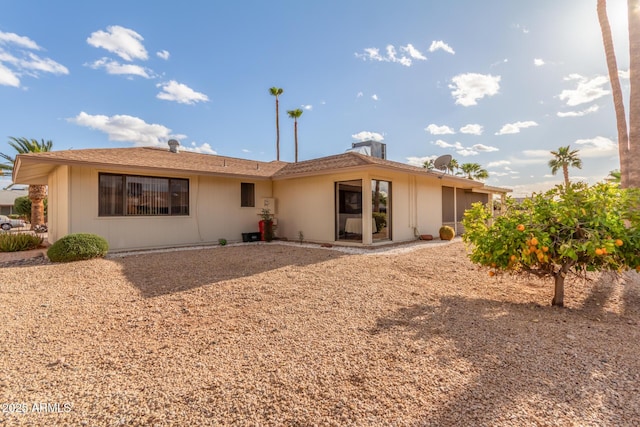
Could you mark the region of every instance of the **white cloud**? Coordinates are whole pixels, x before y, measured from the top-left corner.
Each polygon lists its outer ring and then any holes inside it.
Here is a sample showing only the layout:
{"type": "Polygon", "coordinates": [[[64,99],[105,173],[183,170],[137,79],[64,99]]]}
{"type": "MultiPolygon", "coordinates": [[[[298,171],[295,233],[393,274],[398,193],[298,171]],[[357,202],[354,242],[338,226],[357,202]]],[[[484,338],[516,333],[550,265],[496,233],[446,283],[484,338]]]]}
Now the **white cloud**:
{"type": "Polygon", "coordinates": [[[41,50],[41,48],[37,43],[30,39],[30,38],[13,33],[7,33],[0,31],[0,44],[6,44],[17,45],[18,47],[33,50],[41,50]]]}
{"type": "Polygon", "coordinates": [[[467,73],[465,74],[460,74],[452,78],[452,84],[448,86],[452,90],[452,96],[456,99],[455,103],[466,107],[467,106],[477,105],[477,100],[484,98],[486,96],[492,96],[498,93],[500,87],[499,83],[502,78],[499,76],[485,75],[474,73],[467,73]]]}
{"type": "Polygon", "coordinates": [[[25,75],[37,78],[43,73],[49,73],[57,75],[65,75],[69,74],[69,70],[64,66],[49,58],[41,57],[28,50],[33,50],[38,51],[43,49],[29,38],[12,33],[0,32],[0,45],[6,45],[9,50],[0,48],[0,85],[16,87],[20,87],[21,83],[21,78],[25,75]]]}
{"type": "Polygon", "coordinates": [[[463,146],[460,142],[456,142],[452,144],[442,140],[437,140],[434,142],[432,141],[431,143],[441,148],[450,148],[454,149],[456,153],[462,156],[472,156],[477,155],[481,152],[488,152],[499,151],[499,149],[495,147],[487,146],[483,144],[476,144],[470,147],[463,146]]]}
{"type": "Polygon", "coordinates": [[[463,149],[462,145],[458,142],[454,143],[456,144],[451,144],[445,141],[441,140],[437,140],[434,142],[433,140],[431,143],[439,147],[444,148],[452,148],[463,149]]]}
{"type": "Polygon", "coordinates": [[[549,159],[550,161],[551,157],[550,150],[541,150],[537,149],[539,150],[524,150],[523,153],[526,157],[539,158],[540,158],[544,157],[549,159]]]}
{"type": "Polygon", "coordinates": [[[191,142],[191,147],[185,146],[182,147],[184,150],[192,152],[208,154],[216,154],[218,153],[214,150],[213,150],[209,143],[204,143],[198,146],[195,142],[191,142]]]}
{"type": "Polygon", "coordinates": [[[455,131],[449,127],[445,125],[439,126],[434,124],[430,124],[424,129],[427,131],[431,134],[433,135],[454,134],[455,134],[455,131]]]}
{"type": "Polygon", "coordinates": [[[361,91],[359,92],[358,92],[356,97],[359,98],[363,97],[364,95],[365,94],[361,91]]]}
{"type": "Polygon", "coordinates": [[[136,75],[148,79],[154,78],[155,74],[150,70],[142,66],[131,64],[122,64],[108,58],[103,58],[87,65],[94,69],[98,69],[103,68],[108,74],[115,75],[136,75]]]}
{"type": "Polygon", "coordinates": [[[499,132],[496,132],[495,135],[515,134],[520,132],[521,129],[537,126],[539,125],[534,121],[525,121],[523,122],[519,121],[517,122],[503,125],[499,132]]]}
{"type": "Polygon", "coordinates": [[[597,112],[599,110],[599,106],[595,104],[584,110],[580,111],[557,112],[557,116],[560,117],[581,117],[586,115],[589,114],[597,112]]]}
{"type": "Polygon", "coordinates": [[[141,42],[144,38],[135,31],[119,26],[108,26],[106,32],[101,30],[94,32],[87,40],[88,44],[97,48],[102,48],[119,56],[126,61],[131,61],[135,59],[144,60],[148,60],[148,54],[141,42]]]}
{"type": "Polygon", "coordinates": [[[625,79],[630,79],[630,71],[629,69],[627,70],[618,70],[618,74],[620,78],[625,79]]]}
{"type": "Polygon", "coordinates": [[[156,54],[159,58],[166,60],[168,60],[170,57],[170,53],[166,50],[163,50],[156,52],[156,54]]]}
{"type": "Polygon", "coordinates": [[[194,104],[198,102],[206,102],[210,100],[205,94],[197,92],[185,85],[172,80],[171,81],[158,84],[155,86],[162,88],[162,91],[155,96],[159,99],[173,101],[184,104],[194,104]]]}
{"type": "Polygon", "coordinates": [[[411,44],[407,44],[406,46],[400,46],[400,51],[407,54],[408,56],[403,54],[399,56],[394,45],[388,44],[385,49],[386,54],[382,55],[379,48],[365,48],[363,53],[355,53],[355,56],[364,60],[383,62],[399,63],[404,66],[408,67],[412,65],[413,60],[426,60],[427,58],[411,44]]]}
{"type": "Polygon", "coordinates": [[[354,140],[361,141],[371,140],[380,142],[384,140],[384,136],[379,133],[366,131],[362,131],[358,133],[351,136],[354,140]]]}
{"type": "Polygon", "coordinates": [[[433,52],[437,50],[442,50],[451,54],[455,54],[455,51],[447,44],[444,41],[441,40],[437,41],[432,41],[431,45],[430,46],[428,51],[433,52]]]}
{"type": "Polygon", "coordinates": [[[16,74],[8,68],[6,67],[0,62],[0,85],[16,87],[20,87],[20,80],[16,74]]]}
{"type": "Polygon", "coordinates": [[[423,167],[424,163],[430,160],[434,160],[437,156],[433,156],[417,157],[413,156],[411,157],[407,157],[406,159],[408,164],[411,165],[419,167],[423,167]]]}
{"type": "Polygon", "coordinates": [[[375,101],[378,101],[379,99],[377,95],[378,94],[373,94],[371,98],[375,101]]]}
{"type": "Polygon", "coordinates": [[[591,79],[582,76],[578,74],[572,74],[564,78],[565,81],[577,81],[577,85],[576,89],[570,90],[563,90],[558,97],[561,100],[566,101],[567,105],[572,106],[576,106],[584,103],[591,102],[610,93],[611,92],[602,87],[610,82],[607,76],[597,76],[591,79]]]}
{"type": "Polygon", "coordinates": [[[474,151],[481,152],[490,152],[499,151],[498,147],[487,146],[483,144],[476,144],[471,147],[474,151]]]}
{"type": "Polygon", "coordinates": [[[64,75],[69,74],[68,69],[64,66],[49,58],[42,58],[32,53],[27,53],[27,57],[19,62],[20,67],[26,70],[43,72],[55,74],[60,75],[64,75]]]}
{"type": "Polygon", "coordinates": [[[400,47],[401,51],[408,53],[411,58],[420,60],[424,60],[428,59],[411,44],[406,44],[408,45],[404,47],[400,47]]]}
{"type": "Polygon", "coordinates": [[[484,129],[482,125],[476,124],[468,124],[460,128],[460,132],[464,134],[481,135],[482,135],[484,129]]]}
{"type": "Polygon", "coordinates": [[[110,117],[105,115],[92,115],[82,112],[75,117],[67,120],[75,124],[97,130],[107,134],[110,141],[114,141],[131,142],[138,146],[154,146],[163,145],[170,139],[183,139],[186,135],[176,135],[171,133],[171,129],[158,124],[149,124],[139,118],[127,115],[115,115],[110,117]]]}
{"type": "Polygon", "coordinates": [[[302,104],[301,106],[303,109],[308,111],[313,109],[313,106],[310,104],[302,104]]]}
{"type": "Polygon", "coordinates": [[[539,58],[535,58],[534,61],[534,65],[538,67],[545,65],[545,61],[544,60],[539,58]]]}
{"type": "Polygon", "coordinates": [[[608,155],[614,156],[618,155],[618,147],[617,143],[606,137],[597,136],[590,139],[579,139],[574,142],[580,146],[578,155],[583,158],[596,157],[600,157],[608,155]]]}
{"type": "MultiPolygon", "coordinates": [[[[511,164],[511,162],[507,160],[500,160],[498,161],[494,161],[487,164],[487,167],[490,168],[504,166],[511,164]]],[[[505,167],[505,169],[509,169],[507,168],[505,167]]]]}

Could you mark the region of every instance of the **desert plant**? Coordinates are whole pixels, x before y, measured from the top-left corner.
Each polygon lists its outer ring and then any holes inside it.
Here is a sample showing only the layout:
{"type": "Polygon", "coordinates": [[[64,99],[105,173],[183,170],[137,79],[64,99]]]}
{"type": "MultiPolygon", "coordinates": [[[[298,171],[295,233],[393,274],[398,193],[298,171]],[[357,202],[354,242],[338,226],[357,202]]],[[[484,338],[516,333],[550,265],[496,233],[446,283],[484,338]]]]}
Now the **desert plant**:
{"type": "Polygon", "coordinates": [[[302,230],[301,229],[298,233],[298,240],[301,245],[304,241],[304,234],[302,230]]]}
{"type": "Polygon", "coordinates": [[[28,233],[0,233],[0,252],[13,252],[30,250],[38,248],[42,244],[43,240],[41,237],[28,233]]]}
{"type": "Polygon", "coordinates": [[[455,231],[452,227],[448,226],[442,226],[439,230],[439,235],[441,240],[452,240],[455,236],[455,231]]]}
{"type": "Polygon", "coordinates": [[[84,233],[78,233],[65,236],[54,243],[47,251],[47,255],[52,262],[69,262],[94,258],[105,256],[108,250],[108,242],[102,237],[94,234],[84,233]]]}
{"type": "Polygon", "coordinates": [[[218,239],[218,241],[219,245],[224,246],[227,244],[227,240],[223,238],[222,238],[218,239]]]}

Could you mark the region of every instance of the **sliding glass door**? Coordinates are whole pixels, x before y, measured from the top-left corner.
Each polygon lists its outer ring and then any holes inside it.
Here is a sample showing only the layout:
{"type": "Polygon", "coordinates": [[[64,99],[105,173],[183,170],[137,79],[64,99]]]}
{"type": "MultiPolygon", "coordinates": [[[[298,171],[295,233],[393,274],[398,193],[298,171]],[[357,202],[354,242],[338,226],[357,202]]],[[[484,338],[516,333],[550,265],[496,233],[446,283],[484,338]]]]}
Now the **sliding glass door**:
{"type": "Polygon", "coordinates": [[[362,180],[352,180],[350,181],[340,181],[335,183],[336,211],[336,240],[341,241],[362,242],[362,214],[363,210],[362,185],[362,180]]]}
{"type": "Polygon", "coordinates": [[[372,241],[391,240],[391,182],[373,179],[371,182],[372,216],[372,241]]]}

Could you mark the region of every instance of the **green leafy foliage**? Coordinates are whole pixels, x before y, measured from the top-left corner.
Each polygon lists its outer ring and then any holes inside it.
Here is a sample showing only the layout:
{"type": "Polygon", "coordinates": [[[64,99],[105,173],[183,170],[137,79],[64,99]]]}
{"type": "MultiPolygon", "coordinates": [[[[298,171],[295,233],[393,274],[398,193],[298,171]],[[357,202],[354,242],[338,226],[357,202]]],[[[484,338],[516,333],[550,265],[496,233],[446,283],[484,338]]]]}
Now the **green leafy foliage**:
{"type": "Polygon", "coordinates": [[[455,236],[455,231],[452,227],[448,226],[442,226],[439,230],[439,235],[442,240],[452,240],[455,236]]]}
{"type": "Polygon", "coordinates": [[[43,240],[41,237],[28,233],[4,233],[0,233],[0,252],[13,252],[30,250],[38,248],[42,244],[43,240]]]}
{"type": "Polygon", "coordinates": [[[373,212],[372,215],[376,225],[377,229],[377,230],[381,230],[385,227],[387,226],[387,217],[386,213],[382,212],[373,212]]]}
{"type": "Polygon", "coordinates": [[[621,272],[630,268],[640,269],[640,194],[637,189],[621,189],[616,185],[600,183],[590,187],[582,182],[565,186],[558,186],[546,193],[536,194],[519,204],[514,199],[507,199],[504,213],[494,219],[486,207],[479,203],[474,204],[465,214],[463,221],[465,229],[463,240],[471,245],[470,259],[475,263],[492,268],[491,275],[504,271],[515,273],[529,272],[542,276],[558,276],[572,270],[576,272],[609,270],[621,272]]]}
{"type": "Polygon", "coordinates": [[[108,250],[108,242],[102,237],[94,234],[82,233],[78,233],[65,236],[57,241],[47,250],[47,255],[52,262],[68,262],[88,259],[105,256],[108,250]]]}
{"type": "MultiPolygon", "coordinates": [[[[18,214],[23,218],[30,219],[31,217],[31,207],[32,203],[28,196],[22,196],[15,199],[14,204],[14,211],[18,214]]],[[[44,213],[47,217],[48,203],[47,198],[43,199],[44,207],[44,213]]]]}

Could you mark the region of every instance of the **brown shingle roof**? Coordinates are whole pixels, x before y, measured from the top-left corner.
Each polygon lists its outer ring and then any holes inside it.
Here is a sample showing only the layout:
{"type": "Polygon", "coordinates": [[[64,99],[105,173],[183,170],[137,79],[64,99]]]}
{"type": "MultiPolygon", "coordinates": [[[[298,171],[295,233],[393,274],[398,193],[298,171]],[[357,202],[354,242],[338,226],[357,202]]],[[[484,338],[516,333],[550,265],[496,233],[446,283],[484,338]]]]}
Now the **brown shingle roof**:
{"type": "Polygon", "coordinates": [[[114,169],[141,169],[159,173],[173,172],[189,174],[243,177],[257,179],[283,179],[314,175],[329,174],[334,172],[373,166],[443,179],[450,185],[460,185],[466,188],[483,187],[482,183],[464,178],[430,171],[424,168],[369,156],[354,152],[350,152],[294,163],[274,161],[264,162],[184,151],[172,153],[167,149],[152,147],[135,147],[129,148],[85,149],[23,154],[18,155],[14,169],[14,182],[27,184],[46,183],[46,176],[57,165],[84,165],[114,169]]]}
{"type": "Polygon", "coordinates": [[[59,151],[18,155],[20,164],[25,165],[37,163],[62,164],[76,164],[125,168],[140,168],[152,170],[167,170],[185,173],[220,175],[229,175],[262,178],[268,178],[285,165],[285,162],[264,162],[182,151],[178,153],[172,153],[167,149],[151,147],[86,149],[59,151]]]}

